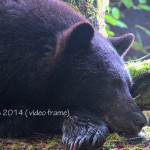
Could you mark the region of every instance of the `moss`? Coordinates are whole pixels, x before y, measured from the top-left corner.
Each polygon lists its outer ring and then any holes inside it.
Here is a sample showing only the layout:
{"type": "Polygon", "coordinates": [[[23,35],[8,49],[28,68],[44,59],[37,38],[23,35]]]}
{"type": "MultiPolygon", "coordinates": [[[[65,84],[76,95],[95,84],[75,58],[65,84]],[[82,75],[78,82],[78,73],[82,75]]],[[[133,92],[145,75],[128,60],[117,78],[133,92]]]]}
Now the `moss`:
{"type": "Polygon", "coordinates": [[[27,138],[19,139],[4,138],[0,138],[0,149],[21,150],[19,149],[28,150],[33,150],[37,149],[38,150],[38,149],[43,150],[51,149],[55,149],[63,147],[61,140],[61,135],[46,135],[42,134],[41,136],[40,134],[38,135],[38,134],[27,138]]]}
{"type": "Polygon", "coordinates": [[[110,6],[109,5],[109,0],[97,0],[97,4],[98,10],[96,17],[98,22],[99,28],[99,32],[106,37],[108,36],[106,30],[106,26],[105,19],[104,19],[106,7],[110,6]]]}
{"type": "Polygon", "coordinates": [[[117,149],[115,148],[119,146],[116,145],[120,143],[120,144],[124,146],[119,147],[121,148],[124,147],[125,143],[124,139],[123,141],[124,137],[122,137],[117,134],[110,134],[106,139],[106,141],[103,146],[103,150],[110,149],[117,149]]]}
{"type": "Polygon", "coordinates": [[[135,101],[136,103],[142,105],[150,104],[150,89],[149,87],[147,95],[142,98],[143,99],[137,99],[139,98],[135,99],[135,101]]]}
{"type": "Polygon", "coordinates": [[[140,62],[142,61],[134,62],[130,62],[126,64],[126,66],[130,73],[132,78],[134,78],[148,71],[149,69],[150,71],[150,59],[148,60],[147,60],[140,62]]]}
{"type": "Polygon", "coordinates": [[[106,142],[112,140],[121,140],[125,138],[123,137],[122,137],[117,134],[111,134],[106,138],[106,142]]]}
{"type": "Polygon", "coordinates": [[[134,150],[141,149],[150,149],[149,143],[150,135],[150,127],[144,127],[140,133],[139,137],[135,136],[134,138],[134,136],[124,137],[120,136],[117,134],[111,134],[107,137],[106,141],[103,146],[103,150],[116,149],[134,150]],[[139,138],[142,137],[144,138],[142,139],[146,139],[148,140],[143,140],[139,138]]]}
{"type": "Polygon", "coordinates": [[[48,143],[45,148],[47,149],[53,147],[51,146],[55,146],[59,147],[61,142],[61,137],[57,135],[53,138],[53,139],[48,141],[48,143]]]}
{"type": "Polygon", "coordinates": [[[119,134],[113,133],[115,134],[110,134],[106,139],[106,141],[103,146],[103,148],[104,150],[107,149],[112,149],[116,147],[115,142],[117,141],[121,141],[123,143],[125,142],[121,140],[124,140],[122,139],[126,139],[125,138],[118,135],[119,134]]]}

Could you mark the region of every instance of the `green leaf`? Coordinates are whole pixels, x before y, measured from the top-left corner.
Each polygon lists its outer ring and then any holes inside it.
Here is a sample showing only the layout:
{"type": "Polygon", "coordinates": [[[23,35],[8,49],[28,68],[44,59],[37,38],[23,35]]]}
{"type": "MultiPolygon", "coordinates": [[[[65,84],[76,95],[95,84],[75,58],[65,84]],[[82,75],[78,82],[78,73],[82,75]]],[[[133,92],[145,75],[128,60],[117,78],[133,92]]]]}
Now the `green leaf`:
{"type": "Polygon", "coordinates": [[[109,15],[105,15],[105,20],[109,23],[115,26],[116,25],[116,21],[113,17],[109,15]]]}
{"type": "Polygon", "coordinates": [[[142,4],[142,5],[139,6],[139,8],[149,11],[150,11],[150,6],[142,4]]]}
{"type": "Polygon", "coordinates": [[[110,30],[110,26],[108,25],[107,24],[105,28],[107,29],[105,30],[110,30]]]}
{"type": "Polygon", "coordinates": [[[133,49],[138,50],[139,50],[143,49],[143,45],[140,43],[135,41],[132,46],[133,49]]]}
{"type": "Polygon", "coordinates": [[[120,17],[120,12],[118,8],[114,7],[112,10],[112,15],[113,15],[115,19],[119,19],[120,17]]]}
{"type": "Polygon", "coordinates": [[[145,4],[143,3],[147,3],[147,0],[139,0],[139,2],[145,4]]]}
{"type": "Polygon", "coordinates": [[[124,5],[128,8],[132,7],[133,5],[133,4],[132,0],[123,0],[124,5]]]}
{"type": "Polygon", "coordinates": [[[136,27],[142,29],[140,30],[144,30],[150,37],[150,30],[149,30],[142,26],[138,25],[136,25],[136,27]]]}
{"type": "Polygon", "coordinates": [[[107,31],[108,37],[113,37],[115,34],[113,31],[107,31]]]}
{"type": "Polygon", "coordinates": [[[106,30],[109,38],[110,37],[111,37],[115,35],[116,34],[112,31],[110,29],[109,25],[106,25],[106,30]]]}
{"type": "Polygon", "coordinates": [[[147,54],[150,53],[143,48],[142,50],[141,50],[143,54],[147,54]]]}
{"type": "Polygon", "coordinates": [[[136,9],[140,10],[139,6],[134,5],[132,6],[135,10],[136,9]]]}
{"type": "Polygon", "coordinates": [[[109,6],[107,6],[108,13],[110,10],[111,12],[111,7],[109,6]]]}
{"type": "Polygon", "coordinates": [[[116,26],[118,26],[122,28],[128,28],[128,26],[123,22],[119,20],[116,20],[116,26]]]}
{"type": "Polygon", "coordinates": [[[137,34],[137,38],[139,43],[143,45],[142,39],[138,31],[137,34]]]}

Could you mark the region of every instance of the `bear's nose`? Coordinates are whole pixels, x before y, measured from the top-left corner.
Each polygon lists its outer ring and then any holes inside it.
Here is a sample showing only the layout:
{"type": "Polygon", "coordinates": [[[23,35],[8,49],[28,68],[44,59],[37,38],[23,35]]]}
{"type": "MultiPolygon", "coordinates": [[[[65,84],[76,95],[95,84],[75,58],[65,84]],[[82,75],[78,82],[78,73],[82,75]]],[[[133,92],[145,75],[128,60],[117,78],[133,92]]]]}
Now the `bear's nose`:
{"type": "Polygon", "coordinates": [[[138,128],[139,132],[142,128],[143,127],[147,125],[147,119],[146,118],[142,113],[138,113],[134,112],[133,115],[133,119],[135,126],[138,128]]]}

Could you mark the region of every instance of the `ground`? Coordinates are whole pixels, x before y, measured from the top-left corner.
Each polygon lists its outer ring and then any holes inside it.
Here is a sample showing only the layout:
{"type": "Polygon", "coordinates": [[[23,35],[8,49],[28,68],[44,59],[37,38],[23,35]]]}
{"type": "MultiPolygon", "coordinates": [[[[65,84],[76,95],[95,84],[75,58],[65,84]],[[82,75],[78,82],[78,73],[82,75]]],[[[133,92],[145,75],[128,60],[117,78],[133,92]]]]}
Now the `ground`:
{"type": "MultiPolygon", "coordinates": [[[[31,137],[19,139],[0,139],[0,149],[15,150],[55,150],[57,149],[64,150],[64,148],[61,142],[61,135],[52,135],[38,134],[39,133],[35,134],[31,137]]],[[[138,136],[132,136],[124,137],[114,133],[114,134],[109,135],[106,141],[101,149],[96,149],[99,150],[109,150],[109,149],[113,150],[118,149],[129,150],[146,149],[150,149],[150,127],[144,127],[141,133],[140,132],[140,137],[138,136]]]]}

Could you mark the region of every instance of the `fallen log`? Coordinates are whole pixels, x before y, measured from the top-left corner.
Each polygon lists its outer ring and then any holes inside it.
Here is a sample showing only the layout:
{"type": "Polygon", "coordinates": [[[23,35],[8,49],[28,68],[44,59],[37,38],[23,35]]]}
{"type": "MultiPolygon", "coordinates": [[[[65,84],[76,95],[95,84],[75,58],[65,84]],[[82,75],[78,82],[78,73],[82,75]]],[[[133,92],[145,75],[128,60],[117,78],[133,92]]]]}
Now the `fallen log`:
{"type": "Polygon", "coordinates": [[[132,89],[131,88],[131,93],[135,100],[135,101],[143,112],[145,110],[150,110],[150,60],[149,58],[150,54],[147,55],[135,61],[132,61],[126,62],[126,66],[128,69],[130,73],[134,83],[132,89]]]}

